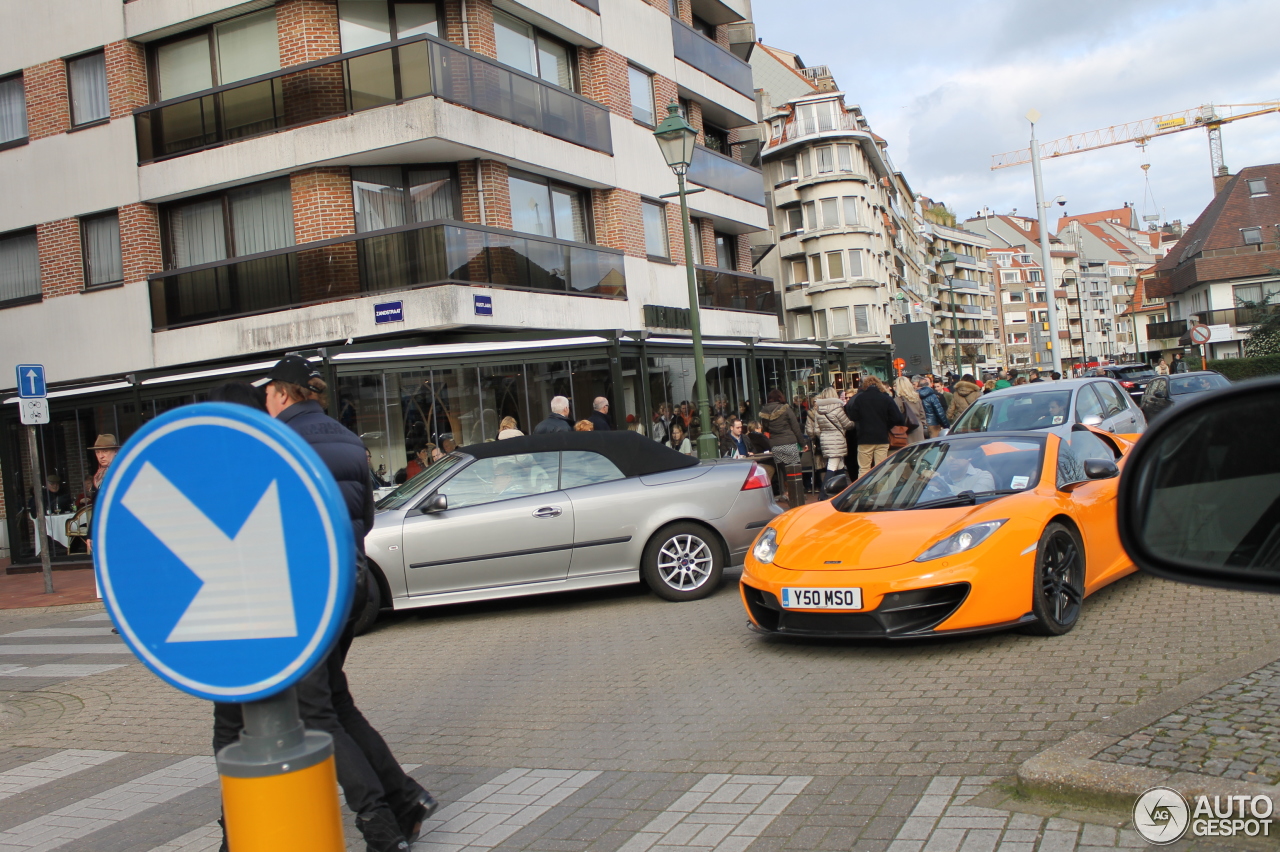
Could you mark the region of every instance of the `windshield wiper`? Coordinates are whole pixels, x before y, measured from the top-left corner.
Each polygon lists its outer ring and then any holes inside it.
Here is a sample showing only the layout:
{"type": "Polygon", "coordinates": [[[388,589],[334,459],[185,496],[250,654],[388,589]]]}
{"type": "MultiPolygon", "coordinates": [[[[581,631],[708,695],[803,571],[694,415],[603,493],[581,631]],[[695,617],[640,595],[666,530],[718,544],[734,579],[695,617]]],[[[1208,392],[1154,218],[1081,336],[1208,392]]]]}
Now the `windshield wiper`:
{"type": "Polygon", "coordinates": [[[965,490],[949,497],[941,498],[916,504],[908,507],[904,507],[904,509],[918,509],[937,508],[968,505],[974,505],[977,499],[975,493],[971,490],[965,490]]]}

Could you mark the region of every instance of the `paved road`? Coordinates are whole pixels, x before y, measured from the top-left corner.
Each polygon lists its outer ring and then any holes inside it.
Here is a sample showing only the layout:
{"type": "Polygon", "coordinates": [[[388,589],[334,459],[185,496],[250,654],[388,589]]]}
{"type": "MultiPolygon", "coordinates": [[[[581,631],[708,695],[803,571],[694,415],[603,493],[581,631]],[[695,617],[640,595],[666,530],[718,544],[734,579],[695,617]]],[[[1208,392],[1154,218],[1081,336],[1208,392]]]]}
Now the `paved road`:
{"type": "MultiPolygon", "coordinates": [[[[417,849],[637,852],[668,849],[743,850],[1043,850],[1141,845],[1107,818],[1037,812],[999,792],[1020,761],[1080,729],[1273,639],[1280,599],[1185,587],[1133,576],[1091,598],[1075,632],[1053,640],[1012,634],[904,644],[767,640],[749,633],[732,585],[707,601],[674,605],[630,589],[393,616],[355,645],[349,667],[356,696],[408,766],[446,805],[417,849]]],[[[127,654],[92,611],[0,612],[0,850],[198,852],[215,847],[209,823],[217,814],[216,783],[208,755],[209,706],[163,685],[127,654]]]]}

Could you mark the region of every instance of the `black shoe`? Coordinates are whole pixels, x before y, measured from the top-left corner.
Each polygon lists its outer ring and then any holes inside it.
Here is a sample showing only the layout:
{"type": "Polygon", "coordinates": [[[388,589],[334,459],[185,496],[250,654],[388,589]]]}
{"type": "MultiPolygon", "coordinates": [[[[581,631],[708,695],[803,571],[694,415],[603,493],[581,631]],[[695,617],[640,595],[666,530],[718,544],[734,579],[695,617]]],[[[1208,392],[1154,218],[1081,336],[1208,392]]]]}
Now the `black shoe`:
{"type": "Polygon", "coordinates": [[[218,852],[229,852],[225,822],[224,818],[220,817],[217,821],[222,834],[222,840],[218,852]]]}
{"type": "Polygon", "coordinates": [[[399,826],[407,842],[413,844],[420,836],[423,823],[435,813],[439,806],[438,802],[428,791],[423,790],[421,794],[408,813],[398,819],[399,826]]]}
{"type": "Polygon", "coordinates": [[[390,808],[385,805],[357,815],[356,824],[367,845],[367,852],[407,852],[409,846],[390,808]]]}

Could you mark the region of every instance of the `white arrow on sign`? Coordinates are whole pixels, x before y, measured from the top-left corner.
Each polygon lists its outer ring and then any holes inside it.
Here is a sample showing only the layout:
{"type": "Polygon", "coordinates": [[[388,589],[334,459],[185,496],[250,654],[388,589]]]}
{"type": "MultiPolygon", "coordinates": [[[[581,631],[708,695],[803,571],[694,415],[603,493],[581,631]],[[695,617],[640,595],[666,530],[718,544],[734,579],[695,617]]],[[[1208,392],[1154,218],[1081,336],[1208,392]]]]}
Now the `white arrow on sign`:
{"type": "Polygon", "coordinates": [[[276,482],[272,481],[234,538],[230,538],[148,461],[130,486],[121,503],[204,583],[165,641],[184,642],[247,639],[288,638],[298,635],[276,482]]]}
{"type": "Polygon", "coordinates": [[[36,379],[38,375],[35,371],[29,369],[25,375],[25,377],[29,379],[31,387],[30,393],[34,394],[36,391],[36,379]]]}

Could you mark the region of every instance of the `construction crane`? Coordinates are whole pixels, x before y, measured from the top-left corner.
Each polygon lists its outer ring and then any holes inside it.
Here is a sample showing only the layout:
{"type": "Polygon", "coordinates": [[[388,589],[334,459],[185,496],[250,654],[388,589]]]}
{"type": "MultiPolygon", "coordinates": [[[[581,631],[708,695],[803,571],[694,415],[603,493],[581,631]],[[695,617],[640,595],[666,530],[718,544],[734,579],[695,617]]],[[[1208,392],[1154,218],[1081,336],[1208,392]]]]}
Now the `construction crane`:
{"type": "MultiPolygon", "coordinates": [[[[1218,105],[1208,104],[1195,108],[1065,137],[1040,144],[1040,159],[1048,159],[1132,142],[1142,147],[1155,138],[1200,127],[1207,129],[1208,134],[1213,178],[1230,174],[1224,163],[1220,128],[1224,124],[1261,115],[1280,112],[1280,101],[1218,105]]],[[[1030,148],[1025,148],[993,156],[992,170],[1010,167],[1030,162],[1030,148]]]]}

